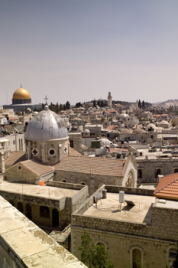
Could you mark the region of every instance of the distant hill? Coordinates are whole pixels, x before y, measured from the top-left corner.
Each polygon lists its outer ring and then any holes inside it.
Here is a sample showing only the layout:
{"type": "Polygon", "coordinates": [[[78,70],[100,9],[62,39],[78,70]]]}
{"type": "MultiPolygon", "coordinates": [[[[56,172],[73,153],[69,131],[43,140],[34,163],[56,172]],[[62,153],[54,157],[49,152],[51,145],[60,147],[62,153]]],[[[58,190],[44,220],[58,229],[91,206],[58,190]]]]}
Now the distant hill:
{"type": "Polygon", "coordinates": [[[156,106],[165,107],[166,108],[172,106],[178,106],[178,99],[173,99],[175,100],[169,100],[162,102],[154,103],[151,105],[156,106]]]}

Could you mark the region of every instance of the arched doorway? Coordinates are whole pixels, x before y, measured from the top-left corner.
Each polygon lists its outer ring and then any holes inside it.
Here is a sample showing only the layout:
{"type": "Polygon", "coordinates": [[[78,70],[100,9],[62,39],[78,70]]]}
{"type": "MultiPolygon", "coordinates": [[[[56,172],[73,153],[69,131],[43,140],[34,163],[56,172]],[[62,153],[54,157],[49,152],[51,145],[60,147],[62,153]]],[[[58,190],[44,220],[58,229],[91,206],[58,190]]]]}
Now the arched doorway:
{"type": "Polygon", "coordinates": [[[28,204],[26,204],[26,214],[27,218],[31,220],[32,219],[31,206],[28,204]]]}
{"type": "Polygon", "coordinates": [[[53,209],[52,211],[52,215],[53,225],[54,227],[58,227],[59,225],[59,211],[58,213],[57,209],[53,209]]]}
{"type": "Polygon", "coordinates": [[[18,202],[17,209],[21,212],[23,213],[23,204],[20,202],[18,202]]]}

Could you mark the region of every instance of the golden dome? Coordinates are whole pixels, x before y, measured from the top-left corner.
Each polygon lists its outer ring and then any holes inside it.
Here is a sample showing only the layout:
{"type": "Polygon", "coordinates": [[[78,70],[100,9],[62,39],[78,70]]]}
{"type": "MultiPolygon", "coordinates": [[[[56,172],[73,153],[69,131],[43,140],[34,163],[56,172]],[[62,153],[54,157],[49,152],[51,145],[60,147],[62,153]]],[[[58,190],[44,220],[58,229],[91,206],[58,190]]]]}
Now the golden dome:
{"type": "Polygon", "coordinates": [[[13,95],[13,99],[31,99],[31,97],[28,91],[25,89],[21,87],[19,88],[15,91],[13,95]]]}

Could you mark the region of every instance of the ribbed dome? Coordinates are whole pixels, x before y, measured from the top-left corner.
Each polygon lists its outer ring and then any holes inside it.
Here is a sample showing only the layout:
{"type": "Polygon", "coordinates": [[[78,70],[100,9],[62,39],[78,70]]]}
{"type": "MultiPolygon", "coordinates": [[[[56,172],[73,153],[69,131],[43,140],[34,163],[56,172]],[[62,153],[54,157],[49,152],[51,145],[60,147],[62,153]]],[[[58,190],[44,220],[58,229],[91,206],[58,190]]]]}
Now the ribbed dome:
{"type": "Polygon", "coordinates": [[[25,89],[21,87],[19,88],[15,91],[13,95],[13,99],[31,99],[31,97],[28,91],[25,89]]]}
{"type": "Polygon", "coordinates": [[[48,107],[45,107],[46,109],[40,112],[32,118],[27,127],[26,138],[27,140],[40,141],[44,141],[56,139],[67,138],[68,136],[68,132],[66,126],[65,121],[61,118],[55,113],[48,109],[48,107]]]}

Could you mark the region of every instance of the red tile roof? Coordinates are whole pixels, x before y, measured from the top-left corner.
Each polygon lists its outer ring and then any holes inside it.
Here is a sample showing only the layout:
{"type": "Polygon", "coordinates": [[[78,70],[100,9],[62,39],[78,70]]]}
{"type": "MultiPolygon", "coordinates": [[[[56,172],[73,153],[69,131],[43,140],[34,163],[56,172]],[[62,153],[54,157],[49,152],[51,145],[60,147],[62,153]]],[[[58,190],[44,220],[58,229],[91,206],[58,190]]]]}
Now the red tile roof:
{"type": "Polygon", "coordinates": [[[119,125],[111,125],[106,128],[108,130],[114,130],[120,127],[117,126],[119,125]]]}
{"type": "Polygon", "coordinates": [[[171,199],[178,200],[178,173],[174,173],[176,174],[167,175],[169,176],[162,177],[155,190],[153,194],[156,197],[160,198],[171,199]]]}
{"type": "Polygon", "coordinates": [[[53,167],[49,166],[50,165],[45,165],[41,163],[37,162],[33,160],[27,160],[25,161],[19,162],[27,168],[31,170],[31,171],[39,176],[40,176],[49,172],[53,171],[53,167]]]}
{"type": "Polygon", "coordinates": [[[67,157],[63,159],[60,163],[56,164],[56,170],[71,171],[76,172],[96,174],[110,176],[122,176],[124,167],[126,161],[124,160],[116,160],[104,158],[99,158],[81,157],[77,157],[73,156],[75,157],[67,157]]]}
{"type": "Polygon", "coordinates": [[[81,154],[74,149],[70,147],[70,152],[69,156],[82,156],[82,154],[81,154]]]}
{"type": "Polygon", "coordinates": [[[5,167],[7,168],[11,166],[12,166],[20,161],[25,160],[26,158],[26,153],[22,151],[15,151],[11,153],[9,157],[5,160],[5,167]]]}
{"type": "Polygon", "coordinates": [[[108,110],[109,113],[116,113],[118,111],[116,110],[108,110]]]}

